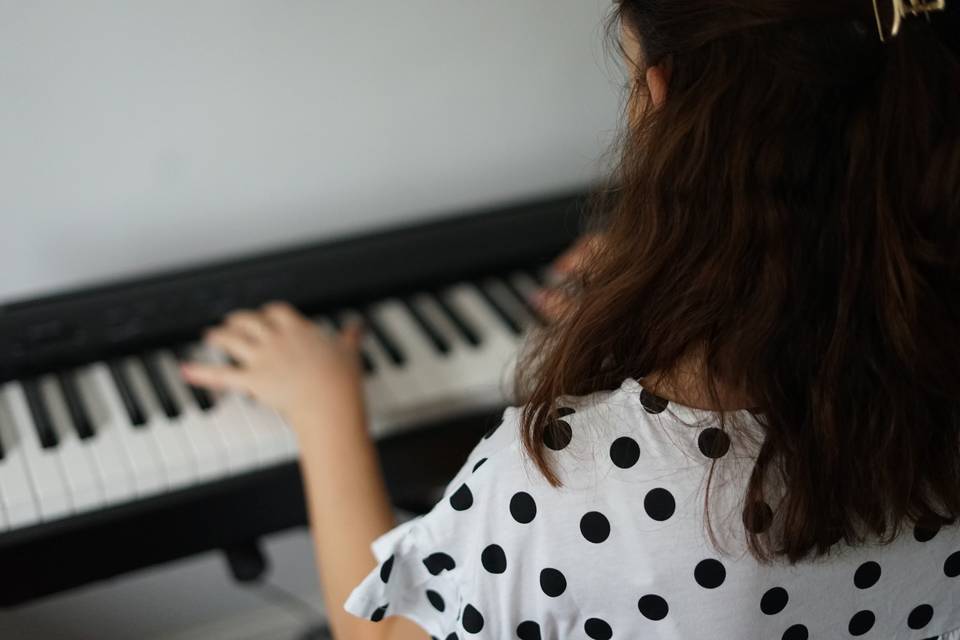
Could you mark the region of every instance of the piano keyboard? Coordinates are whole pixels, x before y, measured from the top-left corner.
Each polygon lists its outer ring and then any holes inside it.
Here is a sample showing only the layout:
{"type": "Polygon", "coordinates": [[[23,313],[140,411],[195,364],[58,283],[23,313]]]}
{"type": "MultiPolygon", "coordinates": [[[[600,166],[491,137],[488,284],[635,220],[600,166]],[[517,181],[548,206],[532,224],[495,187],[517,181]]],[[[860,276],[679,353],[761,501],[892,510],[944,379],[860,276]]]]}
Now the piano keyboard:
{"type": "MultiPolygon", "coordinates": [[[[186,385],[178,372],[179,361],[216,357],[201,345],[191,344],[159,349],[0,384],[0,531],[10,531],[295,460],[298,451],[292,432],[277,413],[238,393],[213,393],[186,385]]],[[[383,299],[359,309],[345,309],[313,318],[318,324],[335,328],[351,317],[360,317],[367,328],[361,352],[372,436],[382,438],[419,422],[467,410],[497,406],[508,402],[515,356],[527,330],[540,321],[529,300],[548,272],[519,270],[502,277],[491,277],[400,298],[383,299]]]]}

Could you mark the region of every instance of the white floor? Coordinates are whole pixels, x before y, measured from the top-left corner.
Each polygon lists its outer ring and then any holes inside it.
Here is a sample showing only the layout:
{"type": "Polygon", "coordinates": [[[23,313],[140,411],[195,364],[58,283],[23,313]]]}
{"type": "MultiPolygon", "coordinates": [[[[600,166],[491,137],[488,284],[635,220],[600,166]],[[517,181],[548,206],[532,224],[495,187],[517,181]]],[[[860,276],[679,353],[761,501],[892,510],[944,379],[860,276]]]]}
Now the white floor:
{"type": "MultiPolygon", "coordinates": [[[[274,601],[258,592],[237,585],[233,582],[221,553],[208,553],[203,555],[73,591],[10,610],[0,610],[0,637],[4,640],[264,640],[297,640],[307,625],[307,613],[274,601]]],[[[274,536],[264,541],[263,547],[271,563],[269,581],[308,600],[318,611],[322,610],[308,533],[304,528],[274,536]]]]}

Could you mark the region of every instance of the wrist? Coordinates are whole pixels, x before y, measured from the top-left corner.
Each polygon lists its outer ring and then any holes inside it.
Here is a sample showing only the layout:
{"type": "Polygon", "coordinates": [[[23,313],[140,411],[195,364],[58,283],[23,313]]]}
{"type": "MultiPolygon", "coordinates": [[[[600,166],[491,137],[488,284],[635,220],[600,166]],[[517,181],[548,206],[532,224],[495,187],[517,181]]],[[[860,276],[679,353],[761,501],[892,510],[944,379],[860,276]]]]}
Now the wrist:
{"type": "Polygon", "coordinates": [[[362,393],[350,393],[329,398],[325,396],[313,398],[296,403],[285,413],[285,417],[301,444],[316,439],[327,439],[337,434],[367,431],[365,410],[362,393]]]}

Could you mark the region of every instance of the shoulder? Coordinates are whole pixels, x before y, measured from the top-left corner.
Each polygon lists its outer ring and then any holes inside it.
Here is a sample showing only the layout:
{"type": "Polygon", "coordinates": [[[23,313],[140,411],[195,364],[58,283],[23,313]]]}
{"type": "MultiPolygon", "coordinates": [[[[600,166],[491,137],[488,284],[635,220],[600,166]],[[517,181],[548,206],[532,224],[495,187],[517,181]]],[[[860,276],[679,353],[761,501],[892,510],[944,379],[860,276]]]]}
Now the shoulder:
{"type": "MultiPolygon", "coordinates": [[[[672,515],[700,503],[694,498],[705,456],[695,454],[698,431],[674,420],[655,399],[645,396],[637,383],[628,379],[618,389],[559,399],[560,418],[542,444],[562,486],[552,487],[526,454],[521,436],[521,406],[507,407],[494,427],[478,442],[431,511],[396,528],[373,543],[380,566],[354,594],[347,609],[369,617],[389,602],[388,614],[408,615],[438,638],[462,630],[474,633],[481,628],[492,637],[513,637],[526,616],[536,616],[538,627],[549,637],[567,637],[576,631],[575,609],[561,603],[595,603],[591,566],[601,562],[616,579],[636,579],[615,556],[643,534],[646,550],[674,548],[680,520],[672,515]]],[[[640,561],[634,548],[632,562],[640,561]]]]}

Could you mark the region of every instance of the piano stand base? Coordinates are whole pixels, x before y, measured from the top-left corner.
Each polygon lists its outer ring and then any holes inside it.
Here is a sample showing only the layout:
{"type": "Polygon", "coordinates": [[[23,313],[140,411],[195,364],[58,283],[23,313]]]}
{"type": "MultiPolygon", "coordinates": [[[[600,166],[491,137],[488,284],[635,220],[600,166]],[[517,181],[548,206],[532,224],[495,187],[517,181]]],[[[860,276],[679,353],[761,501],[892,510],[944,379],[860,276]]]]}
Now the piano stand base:
{"type": "Polygon", "coordinates": [[[266,574],[268,570],[267,558],[260,547],[257,540],[253,540],[247,543],[229,546],[223,550],[231,575],[238,583],[247,583],[260,581],[266,574]]]}

